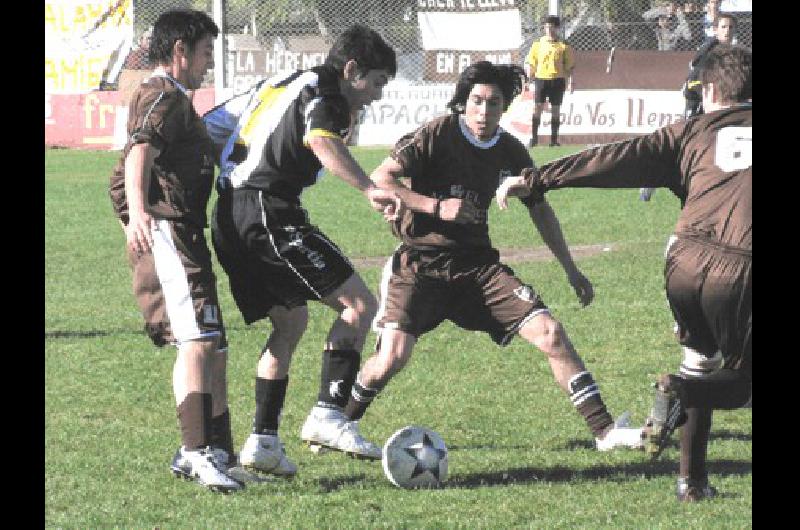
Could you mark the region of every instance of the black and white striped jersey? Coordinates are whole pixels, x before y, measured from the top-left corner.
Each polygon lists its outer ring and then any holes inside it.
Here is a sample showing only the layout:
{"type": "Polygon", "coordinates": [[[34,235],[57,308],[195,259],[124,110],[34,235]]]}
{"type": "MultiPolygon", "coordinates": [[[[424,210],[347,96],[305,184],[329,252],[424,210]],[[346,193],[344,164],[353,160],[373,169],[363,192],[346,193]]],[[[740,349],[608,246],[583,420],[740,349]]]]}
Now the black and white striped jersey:
{"type": "Polygon", "coordinates": [[[343,138],[347,135],[350,125],[350,115],[348,103],[340,91],[337,72],[332,67],[321,66],[306,70],[281,75],[259,82],[246,93],[236,96],[212,109],[204,117],[209,135],[222,149],[218,186],[224,189],[228,187],[261,189],[288,200],[297,199],[304,188],[315,184],[322,172],[322,164],[308,146],[309,139],[318,136],[343,138]]]}

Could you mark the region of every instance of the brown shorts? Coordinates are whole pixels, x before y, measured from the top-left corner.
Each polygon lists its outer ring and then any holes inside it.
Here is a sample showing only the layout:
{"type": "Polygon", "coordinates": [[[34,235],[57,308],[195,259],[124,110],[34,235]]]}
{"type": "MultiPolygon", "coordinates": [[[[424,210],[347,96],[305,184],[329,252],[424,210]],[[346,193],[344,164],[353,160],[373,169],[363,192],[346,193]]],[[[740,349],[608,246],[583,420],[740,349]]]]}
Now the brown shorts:
{"type": "Polygon", "coordinates": [[[402,245],[389,260],[384,268],[379,291],[380,305],[374,323],[375,330],[397,329],[418,337],[435,328],[446,319],[465,329],[487,332],[497,344],[506,345],[530,318],[548,309],[536,292],[517,278],[511,268],[499,262],[497,250],[489,249],[458,254],[436,250],[416,250],[402,245]]]}
{"type": "Polygon", "coordinates": [[[133,272],[133,291],[144,318],[146,332],[158,347],[168,343],[178,345],[182,342],[220,335],[219,351],[227,349],[223,323],[218,301],[215,276],[212,270],[211,256],[202,229],[190,224],[166,220],[157,220],[157,229],[152,231],[154,242],[152,251],[141,255],[128,249],[128,260],[133,272]]]}
{"type": "Polygon", "coordinates": [[[665,269],[667,297],[678,327],[678,337],[681,344],[705,355],[711,356],[720,350],[724,360],[724,367],[751,371],[752,351],[752,260],[750,255],[680,238],[669,249],[665,269]]]}

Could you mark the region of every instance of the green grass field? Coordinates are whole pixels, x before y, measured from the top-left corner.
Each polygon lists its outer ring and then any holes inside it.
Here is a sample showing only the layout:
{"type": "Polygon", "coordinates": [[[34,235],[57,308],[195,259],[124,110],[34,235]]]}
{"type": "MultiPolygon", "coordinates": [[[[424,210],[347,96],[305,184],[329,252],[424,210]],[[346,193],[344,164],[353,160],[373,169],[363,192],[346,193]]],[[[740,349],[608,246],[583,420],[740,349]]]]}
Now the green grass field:
{"type": "MultiPolygon", "coordinates": [[[[752,410],[716,411],[707,464],[721,497],[705,503],[681,506],[673,498],[678,462],[677,440],[654,464],[641,451],[595,452],[591,433],[552,378],[544,355],[520,339],[501,349],[486,336],[446,324],[421,339],[407,368],[391,382],[360,423],[363,435],[380,444],[399,428],[415,422],[440,432],[450,449],[450,476],[445,488],[434,491],[404,491],[386,481],[379,463],[353,460],[339,454],[313,455],[299,441],[300,426],[317,396],[322,341],[335,315],[319,304],[310,304],[310,325],[295,354],[281,429],[288,454],[301,468],[296,479],[252,485],[237,495],[221,496],[172,477],[167,466],[180,440],[170,382],[175,349],[153,347],[146,335],[131,290],[122,232],[112,212],[107,193],[108,176],[119,153],[45,149],[45,207],[45,523],[48,528],[602,528],[752,528],[752,410]]],[[[614,416],[628,409],[640,424],[649,412],[655,375],[676,369],[681,359],[663,289],[663,249],[678,213],[679,203],[667,190],[659,190],[649,203],[638,201],[638,190],[563,190],[547,194],[570,245],[604,244],[610,250],[578,259],[578,265],[593,282],[597,296],[590,307],[581,309],[558,264],[551,260],[511,264],[518,275],[539,290],[599,383],[606,403],[614,416]]],[[[383,222],[354,191],[329,174],[303,197],[312,219],[352,257],[388,256],[397,243],[383,222]]],[[[269,330],[267,322],[245,326],[233,302],[223,270],[216,268],[230,345],[229,396],[235,442],[239,447],[252,426],[255,362],[269,330]]],[[[497,248],[538,248],[544,246],[521,205],[516,200],[509,211],[490,210],[492,239],[497,248]]],[[[388,150],[359,148],[353,151],[366,169],[374,169],[388,150]]],[[[577,149],[567,146],[559,149],[537,148],[532,152],[537,164],[577,149]]],[[[366,267],[359,270],[373,291],[377,286],[379,267],[366,267]]]]}

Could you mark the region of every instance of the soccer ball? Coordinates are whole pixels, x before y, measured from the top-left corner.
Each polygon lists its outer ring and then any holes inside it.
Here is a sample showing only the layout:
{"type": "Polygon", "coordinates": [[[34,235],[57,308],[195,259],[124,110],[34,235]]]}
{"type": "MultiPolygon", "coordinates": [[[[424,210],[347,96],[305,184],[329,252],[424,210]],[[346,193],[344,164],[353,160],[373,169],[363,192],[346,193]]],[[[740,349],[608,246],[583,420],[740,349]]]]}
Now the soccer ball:
{"type": "Polygon", "coordinates": [[[438,488],[446,481],[448,470],[448,452],[444,441],[436,432],[424,427],[411,425],[403,428],[395,432],[387,441],[382,450],[382,463],[384,472],[389,481],[399,487],[408,489],[419,488],[438,488]]]}

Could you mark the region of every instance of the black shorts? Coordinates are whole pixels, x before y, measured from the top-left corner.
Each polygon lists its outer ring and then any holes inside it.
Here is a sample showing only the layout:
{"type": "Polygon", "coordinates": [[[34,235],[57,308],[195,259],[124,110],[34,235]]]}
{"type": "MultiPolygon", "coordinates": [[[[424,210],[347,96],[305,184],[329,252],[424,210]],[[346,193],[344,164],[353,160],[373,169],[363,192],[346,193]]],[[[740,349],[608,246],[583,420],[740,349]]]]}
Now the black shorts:
{"type": "Polygon", "coordinates": [[[722,249],[713,246],[679,238],[669,250],[665,268],[667,297],[678,328],[678,337],[681,344],[707,356],[721,351],[725,367],[751,372],[752,362],[752,260],[750,255],[722,249]]]}
{"type": "Polygon", "coordinates": [[[308,300],[320,300],[333,292],[354,274],[353,266],[336,245],[308,221],[308,213],[298,204],[293,204],[256,189],[236,189],[223,192],[216,202],[212,216],[212,241],[219,260],[228,276],[232,295],[247,324],[265,318],[272,307],[278,305],[290,308],[305,305],[308,300]]]}
{"type": "Polygon", "coordinates": [[[536,103],[544,103],[545,99],[549,99],[550,104],[559,106],[562,104],[563,98],[566,88],[566,78],[544,79],[534,78],[534,97],[536,103]]]}
{"type": "Polygon", "coordinates": [[[375,330],[397,329],[418,337],[435,328],[446,319],[465,329],[487,332],[497,344],[506,345],[526,322],[539,313],[549,311],[536,292],[517,278],[511,268],[499,262],[497,250],[476,251],[458,255],[437,250],[424,252],[401,245],[385,265],[379,289],[379,308],[374,323],[375,330]]]}

